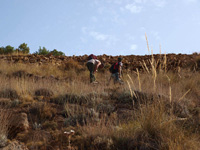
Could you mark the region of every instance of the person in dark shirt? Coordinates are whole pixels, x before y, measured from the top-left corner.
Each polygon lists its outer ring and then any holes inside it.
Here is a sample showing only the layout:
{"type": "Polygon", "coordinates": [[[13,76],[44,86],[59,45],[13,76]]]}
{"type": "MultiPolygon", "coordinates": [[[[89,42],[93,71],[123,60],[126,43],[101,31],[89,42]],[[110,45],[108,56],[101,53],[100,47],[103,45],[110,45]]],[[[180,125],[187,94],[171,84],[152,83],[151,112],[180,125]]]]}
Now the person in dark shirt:
{"type": "Polygon", "coordinates": [[[112,67],[111,78],[115,79],[114,80],[114,84],[115,83],[119,82],[117,83],[123,83],[122,79],[121,81],[122,73],[122,65],[123,67],[122,59],[120,56],[118,59],[118,62],[114,64],[113,69],[112,67]]]}

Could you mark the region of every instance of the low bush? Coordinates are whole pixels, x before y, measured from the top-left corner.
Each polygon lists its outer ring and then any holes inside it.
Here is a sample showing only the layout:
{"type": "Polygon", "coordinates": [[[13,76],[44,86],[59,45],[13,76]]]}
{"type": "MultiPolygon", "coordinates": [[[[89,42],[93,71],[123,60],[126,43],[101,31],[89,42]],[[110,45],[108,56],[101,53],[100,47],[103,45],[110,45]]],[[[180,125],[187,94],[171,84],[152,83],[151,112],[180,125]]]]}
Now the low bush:
{"type": "Polygon", "coordinates": [[[12,89],[5,89],[1,91],[0,92],[0,98],[6,98],[15,99],[19,98],[19,96],[16,90],[12,89]]]}
{"type": "Polygon", "coordinates": [[[35,96],[43,96],[48,97],[53,96],[53,92],[51,90],[47,89],[39,89],[35,91],[35,96]]]}
{"type": "Polygon", "coordinates": [[[33,103],[31,107],[29,109],[29,113],[30,113],[29,117],[32,122],[35,123],[35,122],[38,123],[42,124],[47,120],[53,120],[51,119],[55,116],[56,112],[56,108],[52,107],[51,106],[50,104],[43,102],[39,102],[37,103],[33,103]]]}

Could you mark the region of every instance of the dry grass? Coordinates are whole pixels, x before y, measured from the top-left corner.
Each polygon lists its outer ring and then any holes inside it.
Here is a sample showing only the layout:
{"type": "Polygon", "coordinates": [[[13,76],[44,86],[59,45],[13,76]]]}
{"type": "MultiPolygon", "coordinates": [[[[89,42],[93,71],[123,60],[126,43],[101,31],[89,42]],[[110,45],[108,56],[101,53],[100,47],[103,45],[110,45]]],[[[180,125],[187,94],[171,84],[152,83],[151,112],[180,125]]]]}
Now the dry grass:
{"type": "Polygon", "coordinates": [[[36,75],[41,76],[48,76],[61,77],[65,77],[65,72],[62,71],[59,67],[55,65],[51,65],[45,64],[40,65],[36,63],[37,64],[32,64],[16,63],[10,63],[2,61],[0,61],[0,72],[4,73],[5,74],[11,75],[16,72],[21,71],[25,71],[27,73],[36,75]]]}
{"type": "MultiPolygon", "coordinates": [[[[174,103],[178,102],[179,104],[189,108],[189,106],[192,110],[196,107],[200,107],[195,96],[199,94],[196,89],[200,89],[197,84],[200,80],[198,75],[200,74],[196,72],[195,78],[181,78],[177,75],[170,72],[165,74],[159,74],[155,83],[152,79],[151,81],[152,77],[149,73],[145,74],[141,74],[138,79],[138,74],[131,77],[128,75],[127,85],[127,90],[130,91],[130,95],[132,98],[137,97],[136,90],[141,91],[145,93],[153,93],[161,96],[159,100],[149,105],[140,105],[139,110],[134,110],[134,116],[131,121],[129,118],[126,123],[118,124],[120,126],[115,129],[116,123],[105,124],[107,123],[102,124],[88,125],[83,127],[84,134],[95,139],[95,137],[105,137],[113,139],[113,145],[114,149],[139,149],[143,147],[145,149],[171,149],[169,150],[181,149],[179,150],[186,149],[196,150],[199,148],[200,144],[199,140],[200,138],[198,129],[192,132],[186,127],[185,129],[185,123],[187,123],[190,118],[178,118],[172,111],[174,103]],[[170,107],[165,104],[166,99],[169,101],[170,107]],[[176,77],[176,80],[172,79],[176,77]],[[140,86],[141,83],[142,89],[140,86]],[[189,93],[193,93],[192,95],[189,93]]],[[[198,126],[198,122],[192,122],[194,127],[198,126]]],[[[187,75],[191,75],[190,71],[187,75]]],[[[133,104],[134,107],[134,101],[133,104]]]]}
{"type": "MultiPolygon", "coordinates": [[[[142,92],[147,93],[152,93],[159,96],[161,98],[157,101],[155,101],[151,104],[140,105],[139,109],[134,110],[134,116],[131,120],[127,118],[127,122],[122,124],[118,123],[119,127],[114,130],[112,129],[117,125],[113,123],[109,124],[106,123],[86,126],[83,127],[83,133],[89,137],[92,136],[94,141],[90,143],[94,143],[96,137],[105,137],[110,138],[114,140],[112,147],[105,147],[102,149],[167,149],[173,150],[178,149],[188,149],[195,150],[199,149],[200,143],[199,128],[197,127],[199,123],[193,121],[195,130],[189,130],[185,125],[192,116],[185,118],[180,118],[173,112],[178,110],[175,105],[187,107],[193,107],[192,109],[199,106],[196,97],[199,97],[199,80],[199,73],[186,72],[179,69],[178,73],[167,72],[166,68],[167,64],[166,54],[163,62],[161,62],[159,67],[157,65],[159,64],[154,59],[152,54],[152,59],[150,60],[151,68],[147,68],[144,62],[143,68],[147,72],[143,74],[139,73],[138,68],[136,74],[128,75],[127,84],[127,90],[130,91],[130,97],[137,99],[138,95],[134,93],[138,90],[138,91],[142,92]],[[160,68],[158,73],[156,68],[160,68]],[[187,78],[187,76],[194,77],[192,78],[187,78]],[[193,92],[193,96],[189,95],[193,92]],[[151,73],[148,71],[151,70],[151,73]]],[[[101,149],[100,143],[96,148],[101,149]]],[[[153,99],[145,100],[151,102],[153,99]]],[[[134,109],[134,100],[132,103],[134,109]]],[[[147,40],[147,42],[148,51],[149,49],[147,40]]]]}
{"type": "Polygon", "coordinates": [[[7,145],[8,143],[8,141],[9,131],[11,135],[11,132],[10,123],[12,119],[11,119],[13,114],[12,112],[6,109],[4,109],[5,105],[4,107],[0,107],[0,147],[3,147],[7,145]]]}
{"type": "MultiPolygon", "coordinates": [[[[41,123],[42,127],[37,130],[31,130],[25,135],[18,136],[21,141],[25,142],[30,149],[45,149],[46,145],[51,145],[52,139],[44,140],[43,137],[53,135],[50,131],[55,130],[56,133],[66,127],[71,128],[71,121],[75,120],[73,128],[78,131],[72,139],[72,146],[75,145],[82,149],[167,149],[171,150],[180,149],[199,149],[200,143],[198,114],[200,91],[200,77],[199,72],[189,72],[181,69],[179,73],[167,72],[166,67],[167,61],[166,56],[159,66],[153,57],[149,61],[151,67],[147,68],[146,62],[141,63],[146,71],[142,73],[138,71],[124,75],[123,80],[128,81],[121,85],[107,84],[111,74],[105,71],[96,73],[96,77],[100,84],[96,85],[89,84],[89,72],[82,66],[75,62],[69,62],[60,68],[46,65],[12,64],[1,63],[0,70],[1,70],[0,79],[0,93],[6,89],[17,92],[18,97],[11,100],[19,99],[23,103],[17,107],[22,107],[27,111],[32,128],[34,123],[41,123]],[[178,117],[174,112],[175,104],[187,107],[191,115],[183,119],[178,117]],[[150,94],[160,98],[154,99],[146,99],[145,103],[139,102],[136,108],[135,102],[139,99],[138,91],[144,95],[150,94]],[[34,75],[31,77],[26,75],[21,77],[12,75],[19,70],[34,75]],[[42,89],[53,94],[41,95],[43,94],[36,95],[37,91],[42,89]],[[63,124],[56,120],[56,116],[64,119],[63,124]],[[30,139],[26,139],[31,132],[33,135],[30,139]],[[112,106],[114,109],[109,110],[108,106],[112,106]],[[56,103],[56,101],[62,101],[62,103],[56,103]],[[49,78],[50,74],[55,77],[49,78]],[[123,117],[123,121],[118,118],[123,117]],[[39,131],[45,131],[40,134],[39,131]],[[85,119],[84,122],[80,119],[85,119]]],[[[64,149],[67,144],[56,139],[60,149],[64,149]]]]}
{"type": "Polygon", "coordinates": [[[172,115],[169,116],[164,110],[165,105],[156,103],[155,104],[146,106],[140,108],[140,110],[135,112],[135,115],[132,121],[128,122],[127,124],[123,124],[120,126],[121,128],[119,131],[115,132],[115,137],[117,141],[117,143],[119,143],[125,139],[127,139],[126,144],[125,142],[123,146],[127,146],[121,149],[130,149],[132,148],[127,148],[130,146],[139,148],[143,147],[145,149],[174,149],[172,150],[179,149],[198,149],[200,143],[199,142],[199,136],[194,134],[187,133],[184,129],[177,126],[176,122],[180,121],[174,116],[172,115]],[[129,145],[130,140],[133,142],[132,145],[129,145]]]}

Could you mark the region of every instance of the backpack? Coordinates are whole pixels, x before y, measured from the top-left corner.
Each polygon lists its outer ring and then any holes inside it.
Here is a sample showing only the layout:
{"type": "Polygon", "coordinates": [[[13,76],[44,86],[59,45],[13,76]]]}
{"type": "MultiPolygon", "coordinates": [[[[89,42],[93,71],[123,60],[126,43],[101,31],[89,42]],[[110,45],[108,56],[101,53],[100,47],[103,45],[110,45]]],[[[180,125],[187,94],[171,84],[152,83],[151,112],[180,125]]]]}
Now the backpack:
{"type": "Polygon", "coordinates": [[[92,54],[88,56],[88,60],[94,59],[98,59],[96,58],[98,57],[93,54],[92,54]]]}
{"type": "Polygon", "coordinates": [[[119,64],[118,63],[114,63],[109,69],[110,73],[114,73],[118,72],[119,64]]]}

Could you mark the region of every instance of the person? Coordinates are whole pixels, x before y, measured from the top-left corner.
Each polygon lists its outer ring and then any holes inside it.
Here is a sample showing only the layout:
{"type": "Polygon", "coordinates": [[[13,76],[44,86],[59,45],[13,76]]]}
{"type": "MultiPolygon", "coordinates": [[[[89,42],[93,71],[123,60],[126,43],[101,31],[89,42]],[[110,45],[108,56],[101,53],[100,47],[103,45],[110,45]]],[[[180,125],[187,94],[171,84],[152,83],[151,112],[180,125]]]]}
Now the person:
{"type": "Polygon", "coordinates": [[[111,78],[115,79],[114,80],[114,83],[118,83],[122,84],[124,82],[121,80],[122,74],[122,68],[123,64],[122,61],[122,57],[118,57],[118,62],[112,65],[110,69],[111,74],[111,78]]]}
{"type": "Polygon", "coordinates": [[[88,69],[90,72],[90,83],[98,83],[96,80],[95,75],[95,71],[96,73],[98,69],[101,64],[101,62],[99,61],[95,55],[91,54],[90,56],[89,54],[88,60],[86,64],[88,69]]]}

